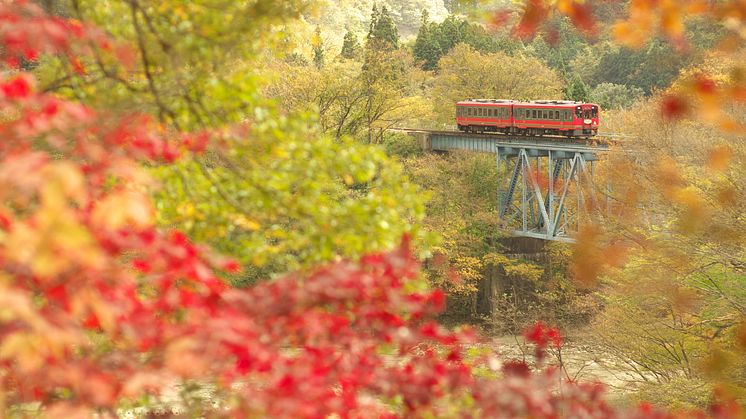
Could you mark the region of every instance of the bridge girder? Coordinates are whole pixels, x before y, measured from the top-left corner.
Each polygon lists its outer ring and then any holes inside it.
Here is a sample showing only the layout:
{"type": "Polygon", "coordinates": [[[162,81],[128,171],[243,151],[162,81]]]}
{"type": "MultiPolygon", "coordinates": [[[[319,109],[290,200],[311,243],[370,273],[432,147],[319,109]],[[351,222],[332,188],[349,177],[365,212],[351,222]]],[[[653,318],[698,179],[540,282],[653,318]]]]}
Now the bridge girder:
{"type": "Polygon", "coordinates": [[[424,148],[437,151],[462,150],[495,154],[498,172],[501,176],[501,184],[497,186],[497,210],[505,228],[515,235],[553,241],[574,242],[573,236],[584,222],[588,222],[602,211],[599,201],[599,193],[594,183],[595,163],[611,150],[608,145],[554,138],[480,134],[440,131],[423,132],[424,148]]]}

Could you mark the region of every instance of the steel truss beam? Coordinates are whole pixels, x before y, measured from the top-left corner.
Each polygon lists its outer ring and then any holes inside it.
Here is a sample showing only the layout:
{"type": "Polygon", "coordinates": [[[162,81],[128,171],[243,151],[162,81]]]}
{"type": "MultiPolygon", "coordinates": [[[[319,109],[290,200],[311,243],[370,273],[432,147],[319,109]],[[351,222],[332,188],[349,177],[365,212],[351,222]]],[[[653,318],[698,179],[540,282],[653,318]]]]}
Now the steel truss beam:
{"type": "Polygon", "coordinates": [[[504,226],[515,235],[555,241],[574,242],[573,236],[581,224],[587,222],[602,211],[598,203],[597,194],[593,181],[594,163],[610,150],[608,145],[565,141],[549,138],[527,138],[506,136],[480,135],[446,132],[427,132],[423,146],[428,149],[446,151],[455,149],[478,152],[495,153],[498,172],[503,178],[497,188],[497,209],[504,226]]]}
{"type": "Polygon", "coordinates": [[[498,211],[505,227],[512,231],[514,235],[566,242],[575,242],[572,237],[582,223],[588,220],[599,207],[592,175],[593,160],[589,161],[583,153],[575,153],[570,156],[563,154],[559,157],[551,151],[541,156],[532,156],[528,149],[519,149],[516,155],[501,155],[498,150],[496,161],[498,172],[508,175],[507,183],[498,187],[498,211]]]}

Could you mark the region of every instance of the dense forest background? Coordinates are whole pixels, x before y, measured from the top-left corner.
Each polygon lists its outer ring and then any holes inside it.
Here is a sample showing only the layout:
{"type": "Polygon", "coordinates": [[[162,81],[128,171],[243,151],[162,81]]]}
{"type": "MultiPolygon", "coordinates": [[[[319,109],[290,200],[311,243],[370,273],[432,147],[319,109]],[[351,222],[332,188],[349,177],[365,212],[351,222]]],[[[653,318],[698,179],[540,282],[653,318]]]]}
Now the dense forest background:
{"type": "Polygon", "coordinates": [[[292,417],[293,408],[333,415],[349,406],[380,412],[504,412],[505,406],[477,405],[504,391],[502,377],[521,377],[518,394],[598,401],[594,386],[552,393],[543,375],[531,376],[525,359],[534,358],[538,375],[545,356],[558,364],[568,386],[587,365],[601,365],[618,390],[612,403],[626,409],[644,401],[665,409],[706,409],[722,398],[746,404],[746,216],[746,128],[745,10],[727,2],[711,10],[698,2],[603,2],[599,4],[489,1],[226,1],[48,0],[35,2],[50,18],[23,2],[21,14],[40,25],[12,26],[24,21],[8,5],[0,19],[9,82],[1,85],[5,133],[19,146],[0,146],[0,290],[9,310],[0,310],[0,409],[22,417],[36,401],[68,413],[89,409],[106,413],[157,405],[150,389],[178,378],[186,383],[178,401],[199,416],[211,411],[200,380],[207,375],[219,390],[215,397],[241,412],[292,417]],[[581,228],[577,244],[546,243],[536,255],[516,254],[496,212],[498,172],[492,155],[424,153],[417,139],[396,128],[454,130],[454,103],[465,98],[568,99],[600,104],[602,134],[615,134],[615,154],[598,169],[599,184],[609,182],[610,212],[581,228]],[[539,348],[533,356],[519,343],[522,362],[492,369],[493,339],[515,338],[538,321],[526,338],[539,348]],[[586,357],[580,367],[564,364],[559,333],[541,324],[556,326],[586,357]],[[475,326],[487,337],[449,352],[466,326],[475,326]],[[484,289],[499,277],[502,291],[485,302],[484,289]],[[260,383],[237,397],[231,384],[260,383]],[[440,325],[421,321],[437,311],[440,325]],[[134,376],[127,387],[110,384],[134,376]],[[407,250],[410,242],[422,272],[407,250]],[[176,147],[160,136],[178,138],[176,147]]]}
{"type": "MultiPolygon", "coordinates": [[[[707,363],[724,362],[715,373],[741,377],[741,367],[728,361],[728,334],[737,330],[744,297],[743,241],[745,228],[739,197],[743,197],[744,138],[738,130],[720,128],[721,116],[705,117],[707,104],[681,123],[670,117],[668,100],[674,92],[685,91],[704,75],[713,86],[737,81],[742,47],[728,46],[728,29],[705,17],[686,20],[685,38],[677,43],[658,35],[637,45],[620,43],[611,28],[627,5],[613,2],[596,5],[593,16],[597,25],[591,33],[564,16],[552,15],[535,36],[520,38],[501,19],[511,20],[521,11],[513,3],[459,2],[336,2],[320,6],[319,17],[304,19],[285,57],[272,60],[270,74],[283,74],[266,88],[287,113],[311,109],[318,117],[321,130],[336,138],[353,137],[357,142],[379,144],[403,165],[403,173],[429,195],[422,226],[436,237],[426,253],[439,263],[428,264],[429,283],[447,290],[451,299],[443,320],[453,323],[477,323],[496,333],[516,332],[538,318],[582,333],[601,357],[614,358],[611,368],[633,392],[631,397],[678,407],[703,406],[712,390],[707,363]],[[606,261],[594,263],[598,250],[579,256],[569,245],[549,244],[541,261],[509,256],[495,211],[497,172],[490,156],[453,153],[447,156],[422,154],[414,138],[386,131],[390,128],[454,129],[454,103],[465,98],[566,99],[598,103],[603,111],[602,131],[631,139],[620,147],[635,147],[635,159],[615,162],[606,174],[616,186],[617,216],[604,220],[608,230],[589,233],[589,240],[606,243],[606,261]],[[481,314],[479,291],[497,269],[509,283],[490,315],[481,314]],[[719,165],[717,156],[727,156],[728,168],[719,165]],[[495,24],[494,10],[504,11],[495,24]],[[577,269],[578,262],[592,266],[577,269]]],[[[745,116],[742,106],[725,107],[730,117],[742,122],[745,116]]]]}

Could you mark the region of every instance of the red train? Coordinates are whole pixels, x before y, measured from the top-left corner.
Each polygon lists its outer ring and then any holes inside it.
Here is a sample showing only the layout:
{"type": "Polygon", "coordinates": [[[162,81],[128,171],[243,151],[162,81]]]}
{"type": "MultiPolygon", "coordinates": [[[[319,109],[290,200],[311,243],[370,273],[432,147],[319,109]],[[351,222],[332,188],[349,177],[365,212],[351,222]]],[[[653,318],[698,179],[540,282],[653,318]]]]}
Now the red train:
{"type": "Polygon", "coordinates": [[[468,132],[497,132],[513,134],[538,135],[564,135],[570,137],[589,137],[597,134],[599,123],[599,106],[595,104],[570,101],[541,100],[524,102],[511,100],[472,99],[456,103],[456,119],[459,131],[468,132]]]}

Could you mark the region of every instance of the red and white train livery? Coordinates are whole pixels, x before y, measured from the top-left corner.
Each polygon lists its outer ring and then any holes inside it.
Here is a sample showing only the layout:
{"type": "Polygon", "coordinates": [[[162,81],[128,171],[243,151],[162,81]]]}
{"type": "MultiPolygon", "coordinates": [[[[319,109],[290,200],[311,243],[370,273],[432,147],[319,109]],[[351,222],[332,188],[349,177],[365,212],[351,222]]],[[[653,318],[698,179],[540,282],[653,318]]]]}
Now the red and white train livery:
{"type": "Polygon", "coordinates": [[[570,137],[589,137],[597,134],[599,125],[599,106],[595,104],[570,101],[542,100],[524,102],[511,100],[477,99],[471,99],[456,103],[456,119],[459,131],[468,132],[499,132],[508,134],[543,135],[564,135],[570,137]]]}

